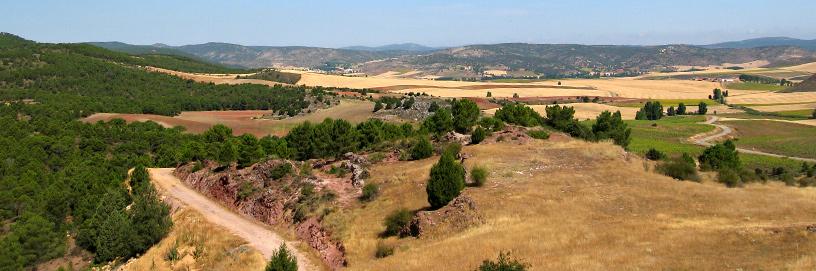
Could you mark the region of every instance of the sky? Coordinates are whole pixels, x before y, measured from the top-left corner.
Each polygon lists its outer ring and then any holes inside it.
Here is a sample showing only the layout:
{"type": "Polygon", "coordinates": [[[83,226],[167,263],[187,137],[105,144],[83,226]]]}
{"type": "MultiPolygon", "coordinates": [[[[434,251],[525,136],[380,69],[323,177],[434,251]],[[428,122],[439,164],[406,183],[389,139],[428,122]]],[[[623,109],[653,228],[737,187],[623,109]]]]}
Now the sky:
{"type": "Polygon", "coordinates": [[[667,44],[705,44],[759,37],[782,36],[809,39],[816,39],[816,0],[769,1],[753,0],[664,1],[650,0],[612,1],[452,0],[393,1],[315,0],[282,1],[268,0],[211,0],[189,1],[167,0],[116,1],[106,0],[9,0],[3,2],[0,20],[0,32],[7,32],[40,42],[119,41],[134,44],[164,43],[171,45],[195,44],[209,42],[225,42],[245,45],[342,47],[356,45],[372,46],[410,42],[431,46],[450,46],[512,42],[646,45],[667,44]]]}

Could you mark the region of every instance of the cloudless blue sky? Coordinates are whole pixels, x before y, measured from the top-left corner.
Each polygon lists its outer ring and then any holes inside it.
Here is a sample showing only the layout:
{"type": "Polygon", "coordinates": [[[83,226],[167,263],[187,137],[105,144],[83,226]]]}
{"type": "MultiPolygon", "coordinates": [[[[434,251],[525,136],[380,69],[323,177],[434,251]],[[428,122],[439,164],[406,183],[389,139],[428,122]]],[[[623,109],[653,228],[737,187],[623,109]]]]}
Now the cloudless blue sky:
{"type": "Polygon", "coordinates": [[[213,1],[146,0],[138,1],[85,0],[7,0],[1,5],[0,32],[9,32],[40,42],[119,41],[136,44],[164,43],[178,45],[215,41],[251,45],[298,45],[332,47],[355,45],[380,45],[393,43],[412,42],[434,46],[449,46],[470,44],[511,42],[607,44],[665,44],[672,43],[703,44],[758,37],[779,36],[813,39],[816,35],[816,0],[767,1],[757,0],[660,1],[656,0],[608,1],[457,0],[453,1],[411,0],[387,1],[383,0],[349,1],[334,0],[314,1],[233,0],[213,1]]]}

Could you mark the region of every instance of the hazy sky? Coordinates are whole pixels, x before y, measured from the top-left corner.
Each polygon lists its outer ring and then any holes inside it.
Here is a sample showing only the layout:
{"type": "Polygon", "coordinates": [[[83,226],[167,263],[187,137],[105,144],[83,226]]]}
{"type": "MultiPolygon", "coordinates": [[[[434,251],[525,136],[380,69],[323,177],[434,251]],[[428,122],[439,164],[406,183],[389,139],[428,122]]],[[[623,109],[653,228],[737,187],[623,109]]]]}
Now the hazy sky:
{"type": "Polygon", "coordinates": [[[660,44],[675,43],[700,44],[767,36],[786,36],[811,39],[816,38],[816,0],[778,1],[743,0],[673,1],[644,0],[622,1],[521,1],[500,0],[412,1],[408,0],[388,1],[332,1],[212,0],[194,1],[155,0],[129,1],[94,0],[7,0],[1,5],[0,32],[8,32],[42,42],[120,41],[137,44],[164,43],[178,45],[216,41],[252,45],[299,45],[333,47],[411,42],[434,46],[511,42],[607,44],[660,44]]]}

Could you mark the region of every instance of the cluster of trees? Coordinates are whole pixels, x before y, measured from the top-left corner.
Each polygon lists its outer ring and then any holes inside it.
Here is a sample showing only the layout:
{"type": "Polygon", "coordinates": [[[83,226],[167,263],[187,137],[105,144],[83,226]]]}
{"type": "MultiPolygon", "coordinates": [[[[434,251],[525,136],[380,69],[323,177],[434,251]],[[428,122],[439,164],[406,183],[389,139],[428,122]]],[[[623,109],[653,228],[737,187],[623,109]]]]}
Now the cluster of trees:
{"type": "Polygon", "coordinates": [[[383,142],[410,137],[417,133],[410,124],[397,125],[377,119],[370,119],[355,126],[345,120],[326,119],[318,124],[312,124],[307,121],[295,127],[283,138],[283,142],[278,141],[277,145],[286,151],[274,154],[280,157],[304,160],[315,158],[322,158],[337,157],[345,153],[374,147],[383,142]]]}
{"type": "Polygon", "coordinates": [[[725,97],[729,97],[728,90],[723,91],[719,88],[715,88],[712,93],[713,94],[708,97],[710,100],[714,100],[718,102],[718,103],[725,104],[725,97]]]}
{"type": "Polygon", "coordinates": [[[637,111],[635,119],[640,120],[659,120],[664,116],[663,107],[659,101],[647,101],[645,105],[638,111],[637,111]]]}
{"type": "Polygon", "coordinates": [[[3,87],[5,100],[33,99],[41,103],[58,103],[65,106],[79,118],[95,112],[137,113],[175,115],[183,111],[208,110],[239,110],[254,109],[273,110],[295,115],[308,106],[304,87],[267,86],[250,84],[230,85],[202,84],[165,74],[146,72],[142,69],[122,65],[119,58],[138,59],[128,55],[109,51],[88,45],[58,45],[27,43],[21,46],[10,46],[8,41],[0,38],[0,58],[5,65],[0,71],[0,83],[3,87]]]}
{"type": "Polygon", "coordinates": [[[770,77],[754,75],[746,74],[742,74],[739,76],[739,80],[745,82],[749,82],[767,84],[780,84],[781,82],[780,80],[770,77]]]}
{"type": "Polygon", "coordinates": [[[452,131],[466,134],[471,133],[473,126],[477,124],[480,112],[475,102],[465,99],[450,100],[451,108],[437,108],[434,114],[424,120],[422,126],[423,130],[436,136],[440,136],[452,131]]]}

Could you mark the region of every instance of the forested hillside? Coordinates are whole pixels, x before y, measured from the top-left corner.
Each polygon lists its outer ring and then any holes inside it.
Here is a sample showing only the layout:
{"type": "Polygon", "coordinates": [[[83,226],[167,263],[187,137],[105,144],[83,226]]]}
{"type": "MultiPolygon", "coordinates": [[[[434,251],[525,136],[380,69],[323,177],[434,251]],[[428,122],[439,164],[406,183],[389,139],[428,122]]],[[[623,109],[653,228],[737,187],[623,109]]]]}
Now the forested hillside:
{"type": "MultiPolygon", "coordinates": [[[[78,247],[94,253],[96,263],[128,258],[144,251],[164,236],[170,226],[167,206],[160,202],[141,167],[174,166],[181,162],[202,159],[234,161],[239,156],[257,159],[262,142],[274,149],[276,138],[235,137],[222,128],[201,136],[184,133],[180,130],[164,128],[155,123],[126,123],[119,119],[107,123],[85,124],[77,119],[96,112],[151,113],[173,115],[183,110],[266,109],[297,112],[306,105],[304,89],[292,87],[271,87],[259,85],[218,85],[197,83],[164,74],[148,72],[134,65],[161,66],[155,58],[137,58],[87,45],[39,44],[10,35],[3,34],[0,38],[0,128],[0,219],[0,270],[20,270],[71,253],[68,240],[73,239],[78,247]],[[126,182],[127,170],[136,167],[130,182],[126,182]]],[[[202,67],[207,64],[189,62],[202,67]]]]}

